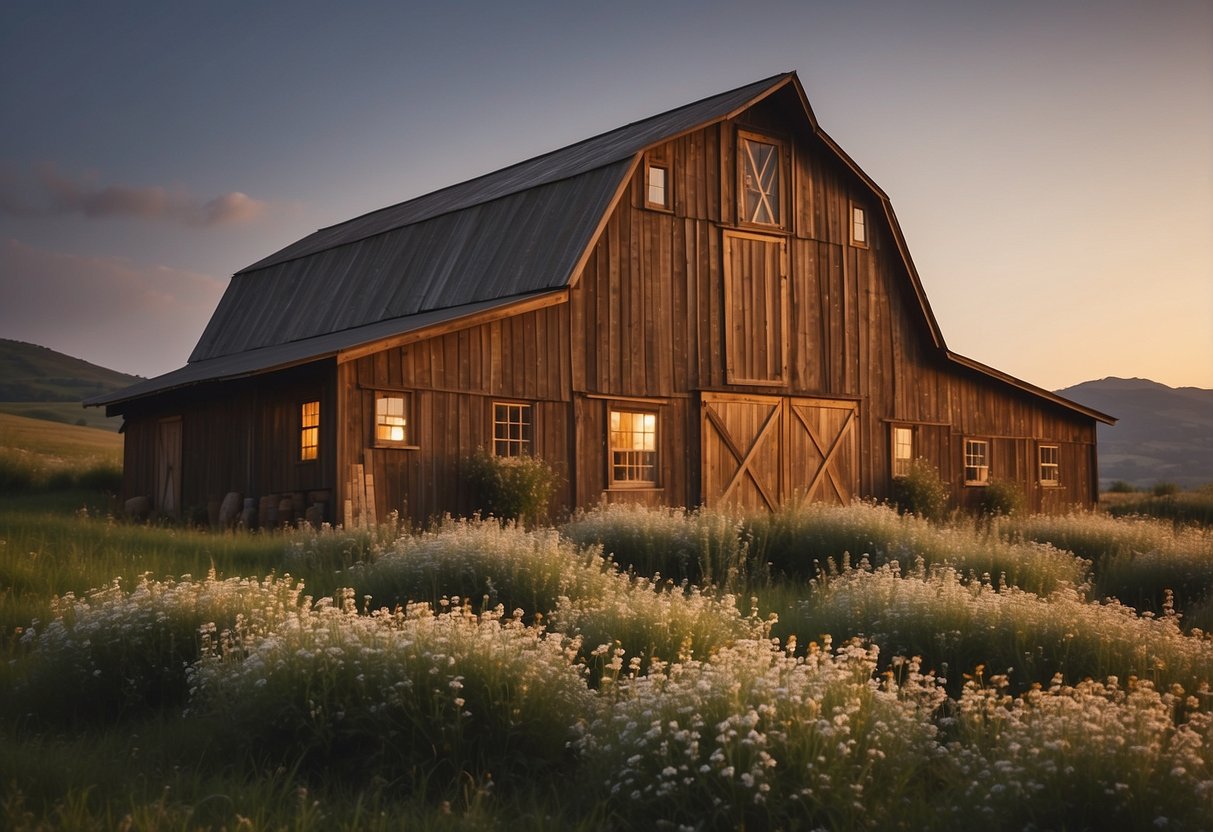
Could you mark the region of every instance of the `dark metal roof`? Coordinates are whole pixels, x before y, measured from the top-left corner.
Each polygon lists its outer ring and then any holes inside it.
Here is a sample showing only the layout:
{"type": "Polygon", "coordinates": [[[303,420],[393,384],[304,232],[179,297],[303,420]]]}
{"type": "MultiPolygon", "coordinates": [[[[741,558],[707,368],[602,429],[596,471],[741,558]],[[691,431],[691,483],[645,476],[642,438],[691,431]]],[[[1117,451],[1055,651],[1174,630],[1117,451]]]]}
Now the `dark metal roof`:
{"type": "MultiPolygon", "coordinates": [[[[381,321],[363,326],[292,342],[253,349],[231,355],[193,362],[180,369],[143,381],[118,391],[85,399],[84,406],[103,406],[131,400],[203,382],[230,379],[281,369],[335,356],[341,352],[391,337],[417,333],[461,319],[472,318],[517,304],[521,299],[514,297],[437,310],[381,321]]],[[[564,293],[561,289],[554,297],[558,298],[564,293]]]]}

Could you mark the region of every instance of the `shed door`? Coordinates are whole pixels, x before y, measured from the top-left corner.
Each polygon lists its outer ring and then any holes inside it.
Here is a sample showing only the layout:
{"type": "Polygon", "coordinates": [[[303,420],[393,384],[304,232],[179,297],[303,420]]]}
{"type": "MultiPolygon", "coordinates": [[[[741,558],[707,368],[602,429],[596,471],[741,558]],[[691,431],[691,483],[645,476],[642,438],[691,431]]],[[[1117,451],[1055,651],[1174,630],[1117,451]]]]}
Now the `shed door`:
{"type": "Polygon", "coordinates": [[[701,401],[702,499],[708,507],[735,506],[744,510],[771,509],[792,500],[847,504],[855,497],[859,490],[858,461],[857,404],[853,401],[704,393],[701,401]]]}
{"type": "Polygon", "coordinates": [[[159,421],[157,431],[155,464],[156,476],[156,491],[154,506],[161,514],[175,518],[180,516],[181,484],[180,480],[182,425],[180,416],[159,421]]]}

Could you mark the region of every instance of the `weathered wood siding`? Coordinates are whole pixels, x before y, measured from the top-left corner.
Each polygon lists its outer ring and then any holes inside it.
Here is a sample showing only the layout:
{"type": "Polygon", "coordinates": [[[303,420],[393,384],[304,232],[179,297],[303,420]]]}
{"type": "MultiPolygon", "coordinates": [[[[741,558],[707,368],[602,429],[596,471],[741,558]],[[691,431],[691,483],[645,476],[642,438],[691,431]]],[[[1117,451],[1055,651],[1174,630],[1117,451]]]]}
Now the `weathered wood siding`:
{"type": "Polygon", "coordinates": [[[672,166],[673,211],[645,209],[643,164],[591,254],[571,293],[572,384],[578,394],[576,448],[578,505],[618,497],[584,471],[605,470],[605,406],[588,396],[638,397],[660,402],[667,440],[662,445],[661,492],[636,498],[674,504],[701,502],[704,497],[698,474],[683,455],[700,453],[696,396],[705,391],[828,398],[857,402],[859,493],[884,498],[891,488],[891,424],[916,427],[914,453],[937,465],[960,505],[975,502],[981,488],[963,485],[963,437],[989,440],[993,477],[1019,480],[1034,510],[1054,510],[1095,501],[1094,420],[947,361],[934,344],[879,201],[801,122],[783,117],[796,109],[779,100],[781,92],[734,121],[713,125],[668,142],[653,153],[672,166]],[[738,128],[756,130],[786,141],[788,168],[783,230],[736,225],[735,145],[738,128]],[[1041,488],[1037,476],[1037,444],[1060,446],[1061,487],[1041,488]],[[786,287],[737,277],[740,263],[753,273],[772,271],[786,251],[786,287]],[[865,210],[868,240],[864,248],[850,243],[852,206],[865,210]],[[786,355],[782,328],[787,320],[786,355]]]}
{"type": "MultiPolygon", "coordinates": [[[[148,495],[156,502],[157,481],[156,448],[159,425],[163,419],[181,418],[181,514],[188,519],[206,513],[230,491],[254,498],[300,494],[323,491],[334,488],[336,402],[332,361],[247,380],[201,385],[133,407],[125,415],[124,496],[148,495]],[[316,461],[299,462],[299,409],[303,401],[320,401],[320,444],[316,461]]],[[[325,519],[335,519],[330,505],[325,519]]]]}
{"type": "Polygon", "coordinates": [[[351,464],[361,464],[374,476],[377,512],[381,518],[393,510],[419,523],[446,512],[469,513],[479,508],[460,475],[460,462],[480,448],[492,448],[494,401],[526,403],[532,406],[534,444],[532,454],[547,461],[562,479],[553,508],[570,505],[571,410],[568,305],[560,305],[438,335],[404,346],[382,350],[338,365],[337,380],[344,404],[340,422],[338,466],[344,484],[351,464]],[[373,428],[375,391],[402,391],[411,398],[412,447],[375,447],[373,428]]]}

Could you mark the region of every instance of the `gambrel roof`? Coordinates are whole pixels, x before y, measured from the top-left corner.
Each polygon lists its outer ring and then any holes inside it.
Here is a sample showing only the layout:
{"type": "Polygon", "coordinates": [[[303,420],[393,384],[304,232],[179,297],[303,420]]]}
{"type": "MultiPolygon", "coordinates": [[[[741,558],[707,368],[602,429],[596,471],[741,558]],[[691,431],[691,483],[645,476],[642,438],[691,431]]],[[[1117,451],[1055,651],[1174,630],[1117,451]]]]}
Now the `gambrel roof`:
{"type": "Polygon", "coordinates": [[[1110,418],[948,351],[919,280],[887,196],[819,127],[795,73],[783,73],[619,128],[575,144],[450,187],[322,229],[236,273],[184,368],[90,401],[89,405],[112,405],[190,384],[250,375],[333,356],[387,338],[399,338],[458,321],[474,322],[496,313],[507,314],[562,299],[579,272],[646,150],[689,132],[734,117],[778,90],[790,89],[801,104],[813,134],[879,198],[933,342],[947,359],[1106,422],[1110,418]]]}

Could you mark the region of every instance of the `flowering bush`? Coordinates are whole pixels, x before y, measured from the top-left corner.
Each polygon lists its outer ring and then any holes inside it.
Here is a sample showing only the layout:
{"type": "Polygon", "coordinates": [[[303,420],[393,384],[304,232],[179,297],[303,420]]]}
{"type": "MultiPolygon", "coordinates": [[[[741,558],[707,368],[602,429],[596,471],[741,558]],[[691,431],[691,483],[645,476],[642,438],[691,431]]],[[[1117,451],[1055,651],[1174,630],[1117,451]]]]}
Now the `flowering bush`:
{"type": "Polygon", "coordinates": [[[679,508],[652,508],[624,503],[601,505],[590,511],[580,513],[561,528],[562,535],[583,546],[598,545],[619,564],[645,576],[661,575],[679,582],[684,580],[704,586],[737,587],[750,575],[746,547],[740,539],[740,520],[734,515],[704,509],[689,511],[679,508]]]}
{"type": "Polygon", "coordinates": [[[191,672],[195,709],[229,721],[241,730],[260,755],[342,773],[343,778],[402,777],[414,784],[451,782],[463,774],[507,780],[513,771],[530,776],[564,762],[573,728],[592,706],[582,667],[573,663],[578,643],[525,626],[518,617],[502,619],[500,609],[478,615],[458,603],[435,613],[429,605],[412,605],[398,611],[358,615],[351,593],[334,602],[328,598],[284,621],[276,633],[203,658],[191,672]]]}
{"type": "Polygon", "coordinates": [[[480,448],[476,453],[464,461],[461,473],[475,492],[479,508],[488,514],[503,520],[534,523],[545,518],[557,484],[556,474],[543,460],[529,455],[506,457],[493,455],[480,448]]]}
{"type": "Polygon", "coordinates": [[[1007,678],[995,675],[987,685],[976,679],[967,683],[958,705],[959,736],[949,749],[964,777],[955,807],[975,824],[1012,829],[1204,829],[1213,815],[1213,717],[1208,711],[1192,711],[1202,703],[1178,687],[1161,693],[1150,682],[1130,679],[1125,687],[1114,677],[1104,683],[1088,680],[1069,686],[1056,676],[1047,688],[1037,685],[1017,698],[1007,694],[1007,678]],[[1175,714],[1186,714],[1177,724],[1175,714]]]}
{"type": "Polygon", "coordinates": [[[718,652],[711,660],[654,665],[647,676],[628,678],[612,691],[614,702],[587,727],[579,743],[592,783],[609,795],[613,809],[630,822],[656,828],[731,829],[830,828],[882,829],[913,821],[900,815],[911,796],[913,806],[926,807],[927,780],[913,775],[942,758],[931,716],[944,700],[943,692],[909,662],[900,681],[891,676],[875,681],[876,649],[849,642],[835,654],[815,646],[800,657],[768,640],[743,640],[718,652]]]}
{"type": "Polygon", "coordinates": [[[965,582],[951,567],[918,568],[903,577],[898,569],[886,565],[875,570],[858,568],[820,579],[800,610],[799,633],[804,638],[827,632],[837,638],[861,635],[880,645],[888,655],[921,655],[927,667],[947,666],[955,672],[968,672],[979,664],[1006,670],[1020,689],[1034,682],[1045,684],[1058,672],[1071,679],[1136,676],[1163,685],[1178,683],[1190,690],[1213,677],[1213,640],[1184,635],[1174,617],[1145,616],[1116,602],[1100,603],[1086,600],[1078,591],[1065,586],[1045,598],[1010,586],[999,589],[987,582],[965,582]]]}
{"type": "Polygon", "coordinates": [[[184,702],[187,695],[186,669],[217,636],[245,639],[272,632],[282,620],[307,607],[311,599],[301,596],[303,584],[284,578],[218,580],[213,573],[201,582],[184,575],[181,580],[155,581],[145,578],[128,594],[117,581],[80,599],[70,593],[53,604],[54,618],[44,625],[36,622],[23,633],[21,641],[30,654],[21,692],[41,717],[74,718],[111,718],[129,711],[140,711],[184,702]]]}

